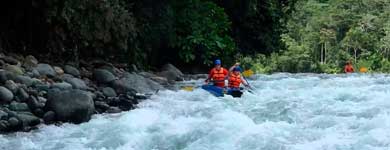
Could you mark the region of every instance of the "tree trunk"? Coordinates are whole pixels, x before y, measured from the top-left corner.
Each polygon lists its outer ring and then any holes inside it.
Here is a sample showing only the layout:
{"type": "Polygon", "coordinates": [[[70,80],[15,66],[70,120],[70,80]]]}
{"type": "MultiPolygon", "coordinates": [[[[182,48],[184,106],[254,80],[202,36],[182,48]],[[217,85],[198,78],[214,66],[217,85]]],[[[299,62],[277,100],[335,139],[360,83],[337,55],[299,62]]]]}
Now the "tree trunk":
{"type": "Polygon", "coordinates": [[[321,58],[320,63],[323,64],[323,49],[324,45],[322,43],[321,46],[321,52],[320,50],[321,58]]]}
{"type": "Polygon", "coordinates": [[[326,41],[324,44],[324,64],[326,64],[326,50],[327,52],[326,47],[326,41]]]}
{"type": "Polygon", "coordinates": [[[356,63],[357,59],[357,48],[354,48],[354,63],[356,63]]]}

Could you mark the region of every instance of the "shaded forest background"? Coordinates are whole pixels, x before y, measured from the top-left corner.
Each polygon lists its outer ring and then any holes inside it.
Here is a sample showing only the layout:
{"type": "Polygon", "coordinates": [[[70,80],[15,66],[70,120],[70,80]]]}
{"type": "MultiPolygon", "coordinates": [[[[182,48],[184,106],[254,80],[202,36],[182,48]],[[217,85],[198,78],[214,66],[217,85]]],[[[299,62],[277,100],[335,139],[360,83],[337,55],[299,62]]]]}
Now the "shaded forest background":
{"type": "Polygon", "coordinates": [[[102,59],[112,62],[134,64],[143,69],[155,69],[168,62],[175,64],[186,71],[197,72],[210,66],[215,58],[221,58],[226,66],[236,61],[241,61],[245,68],[251,68],[260,73],[279,72],[316,72],[339,73],[346,60],[352,60],[357,68],[366,67],[371,71],[384,72],[390,72],[390,0],[182,0],[74,0],[32,0],[31,5],[23,1],[17,0],[9,4],[0,6],[1,23],[0,28],[0,50],[9,53],[16,53],[26,55],[31,54],[39,58],[62,63],[96,59],[102,59]]]}

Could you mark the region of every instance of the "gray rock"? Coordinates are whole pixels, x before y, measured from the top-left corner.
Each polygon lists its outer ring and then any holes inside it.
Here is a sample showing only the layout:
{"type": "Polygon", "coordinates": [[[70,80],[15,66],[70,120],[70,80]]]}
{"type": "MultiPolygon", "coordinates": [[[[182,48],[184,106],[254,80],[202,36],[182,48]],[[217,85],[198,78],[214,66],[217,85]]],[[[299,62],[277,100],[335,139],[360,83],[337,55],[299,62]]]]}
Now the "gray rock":
{"type": "Polygon", "coordinates": [[[22,88],[19,88],[16,93],[16,97],[21,101],[24,101],[28,99],[29,98],[29,94],[22,88]]]}
{"type": "Polygon", "coordinates": [[[3,132],[8,130],[9,126],[9,125],[8,121],[4,120],[0,120],[0,131],[4,131],[3,132]]]}
{"type": "Polygon", "coordinates": [[[13,65],[15,65],[19,64],[19,61],[16,59],[12,57],[7,56],[0,59],[4,60],[6,63],[13,65]]]}
{"type": "Polygon", "coordinates": [[[4,69],[9,72],[14,74],[15,75],[23,75],[24,74],[24,70],[23,72],[22,68],[19,67],[14,65],[6,65],[6,67],[4,69]]]}
{"type": "Polygon", "coordinates": [[[9,76],[7,71],[3,70],[0,70],[0,83],[4,83],[8,80],[8,76],[9,76]]]}
{"type": "Polygon", "coordinates": [[[14,81],[17,83],[25,84],[27,86],[31,86],[33,83],[34,81],[31,77],[19,75],[15,77],[14,81]]]}
{"type": "Polygon", "coordinates": [[[96,101],[95,103],[95,107],[101,109],[103,111],[107,111],[105,110],[109,109],[110,106],[106,103],[101,101],[96,101]]]}
{"type": "Polygon", "coordinates": [[[0,103],[5,103],[10,102],[13,98],[14,96],[12,92],[6,88],[2,86],[0,86],[0,103]]]}
{"type": "Polygon", "coordinates": [[[57,88],[63,90],[68,90],[72,89],[72,85],[68,83],[64,82],[60,83],[53,83],[51,86],[52,90],[53,88],[57,88]]]}
{"type": "Polygon", "coordinates": [[[16,117],[12,117],[8,119],[8,123],[10,127],[15,127],[19,126],[20,122],[16,117]]]}
{"type": "Polygon", "coordinates": [[[48,91],[50,89],[50,85],[42,83],[40,84],[36,84],[35,87],[38,91],[48,91]]]}
{"type": "Polygon", "coordinates": [[[69,83],[70,84],[71,84],[74,89],[79,89],[84,90],[88,88],[84,81],[80,79],[76,78],[65,78],[65,82],[69,83]]]}
{"type": "Polygon", "coordinates": [[[33,110],[40,108],[43,108],[45,106],[45,102],[47,101],[42,102],[38,101],[40,100],[36,98],[32,96],[33,97],[30,97],[27,101],[27,103],[30,109],[33,110]]]}
{"type": "Polygon", "coordinates": [[[47,112],[43,115],[43,119],[46,124],[49,124],[54,122],[55,120],[55,116],[56,118],[55,113],[54,111],[49,111],[47,112]]]}
{"type": "Polygon", "coordinates": [[[40,122],[41,122],[39,118],[30,113],[18,113],[17,116],[18,120],[20,120],[22,122],[23,126],[23,127],[30,126],[34,126],[40,124],[40,122]]]}
{"type": "Polygon", "coordinates": [[[120,113],[122,110],[120,108],[116,107],[109,107],[109,109],[105,112],[110,113],[120,113]]]}
{"type": "Polygon", "coordinates": [[[46,110],[50,110],[55,112],[56,116],[56,119],[60,121],[69,121],[75,123],[81,123],[90,120],[92,114],[94,113],[95,109],[93,100],[91,96],[86,92],[79,90],[70,90],[64,91],[54,90],[50,90],[48,94],[48,99],[46,103],[46,110]]]}
{"type": "Polygon", "coordinates": [[[95,70],[93,74],[94,76],[94,77],[98,83],[102,83],[104,84],[109,83],[115,80],[115,76],[109,71],[104,69],[98,69],[96,70],[95,70]]]}
{"type": "Polygon", "coordinates": [[[179,80],[179,81],[183,80],[183,77],[184,75],[181,71],[171,64],[167,64],[162,67],[162,71],[159,73],[158,74],[158,75],[166,78],[171,81],[175,81],[179,80]]]}
{"type": "Polygon", "coordinates": [[[9,106],[10,110],[15,111],[29,111],[29,108],[27,104],[25,103],[21,103],[13,101],[9,106]]]}
{"type": "Polygon", "coordinates": [[[79,77],[80,75],[80,73],[78,69],[72,66],[68,65],[67,64],[64,68],[65,73],[72,75],[76,77],[79,77]]]}
{"type": "Polygon", "coordinates": [[[133,74],[127,73],[124,77],[118,80],[115,80],[112,85],[112,86],[116,91],[118,93],[125,93],[129,91],[134,91],[134,90],[140,93],[153,93],[158,90],[164,89],[161,85],[156,82],[146,78],[137,74],[131,73],[133,74]]]}
{"type": "Polygon", "coordinates": [[[55,76],[56,74],[55,69],[54,71],[53,67],[48,64],[38,64],[36,68],[37,70],[40,74],[41,75],[45,75],[51,77],[55,76]]]}
{"type": "Polygon", "coordinates": [[[38,65],[38,61],[34,56],[30,55],[26,56],[25,58],[22,66],[29,70],[31,70],[31,69],[36,67],[38,65]]]}
{"type": "Polygon", "coordinates": [[[8,118],[8,113],[4,112],[5,111],[0,110],[0,120],[4,120],[4,119],[8,118]]]}
{"type": "Polygon", "coordinates": [[[6,81],[4,86],[13,93],[16,93],[17,89],[19,88],[17,84],[13,81],[12,80],[8,80],[6,81]]]}
{"type": "Polygon", "coordinates": [[[106,87],[102,89],[103,94],[108,97],[116,97],[117,95],[117,94],[113,88],[109,87],[106,87]]]}

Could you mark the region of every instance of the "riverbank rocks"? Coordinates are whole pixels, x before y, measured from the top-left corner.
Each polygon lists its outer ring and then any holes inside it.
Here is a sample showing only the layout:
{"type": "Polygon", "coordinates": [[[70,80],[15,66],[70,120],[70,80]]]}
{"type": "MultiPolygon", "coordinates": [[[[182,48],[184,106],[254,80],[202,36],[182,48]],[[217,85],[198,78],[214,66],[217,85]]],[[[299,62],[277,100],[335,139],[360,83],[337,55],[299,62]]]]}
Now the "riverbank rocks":
{"type": "Polygon", "coordinates": [[[40,75],[46,75],[44,76],[54,77],[56,74],[55,69],[54,71],[53,67],[48,64],[38,64],[36,68],[40,75]]]}
{"type": "Polygon", "coordinates": [[[61,121],[67,121],[75,123],[81,123],[90,120],[91,116],[94,112],[95,110],[94,103],[92,99],[91,95],[86,92],[79,90],[71,90],[63,91],[55,90],[51,90],[48,94],[48,99],[46,105],[46,109],[55,112],[56,116],[56,120],[61,121]]]}
{"type": "MultiPolygon", "coordinates": [[[[54,124],[66,122],[81,123],[90,120],[93,113],[117,113],[134,109],[139,102],[148,98],[160,90],[169,89],[174,86],[176,80],[180,80],[184,77],[182,72],[170,64],[165,65],[160,72],[140,72],[133,64],[133,72],[128,72],[131,67],[127,64],[111,63],[107,62],[102,59],[97,61],[85,60],[80,60],[80,62],[68,62],[65,66],[61,62],[49,63],[40,63],[35,57],[31,55],[24,57],[20,55],[7,56],[0,53],[0,132],[28,131],[35,128],[39,123],[54,124]]],[[[45,62],[51,61],[46,59],[45,62]]]]}
{"type": "Polygon", "coordinates": [[[111,82],[115,80],[115,76],[109,71],[104,69],[98,69],[94,71],[93,74],[94,77],[97,82],[100,83],[106,84],[111,82]]]}
{"type": "Polygon", "coordinates": [[[6,88],[2,86],[0,86],[0,104],[2,103],[6,103],[11,101],[12,100],[14,96],[12,92],[6,88]]]}

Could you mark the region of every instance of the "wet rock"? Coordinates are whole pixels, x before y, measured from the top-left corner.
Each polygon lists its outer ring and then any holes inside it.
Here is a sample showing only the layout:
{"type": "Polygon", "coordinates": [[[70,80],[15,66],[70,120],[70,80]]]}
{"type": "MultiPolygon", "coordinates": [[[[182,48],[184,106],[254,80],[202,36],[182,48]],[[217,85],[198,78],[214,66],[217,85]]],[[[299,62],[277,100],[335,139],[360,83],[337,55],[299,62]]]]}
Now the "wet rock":
{"type": "Polygon", "coordinates": [[[83,90],[88,89],[88,88],[84,81],[78,78],[65,78],[65,82],[66,82],[70,84],[71,84],[74,89],[79,89],[83,90]]]}
{"type": "Polygon", "coordinates": [[[54,71],[53,67],[48,64],[38,64],[36,68],[40,75],[44,75],[50,77],[54,77],[56,74],[55,69],[54,71]]]}
{"type": "Polygon", "coordinates": [[[24,70],[23,72],[22,68],[19,67],[14,65],[6,65],[6,67],[4,69],[9,72],[15,75],[23,75],[24,74],[24,70]]]}
{"type": "Polygon", "coordinates": [[[68,65],[67,64],[64,68],[65,73],[72,75],[76,77],[79,77],[80,75],[80,73],[78,69],[72,66],[68,65]]]}
{"type": "Polygon", "coordinates": [[[94,71],[93,75],[97,82],[100,83],[106,84],[111,82],[115,80],[115,76],[109,71],[104,69],[98,69],[94,71]]]}
{"type": "Polygon", "coordinates": [[[19,126],[20,125],[20,121],[15,117],[12,117],[8,119],[8,123],[10,127],[14,128],[19,126]]]}
{"type": "Polygon", "coordinates": [[[92,97],[86,92],[79,90],[71,90],[63,91],[55,90],[51,90],[48,94],[48,99],[45,106],[47,110],[49,110],[54,111],[56,115],[56,119],[60,121],[67,121],[75,123],[81,123],[90,120],[91,116],[95,110],[94,103],[92,97]]]}
{"type": "Polygon", "coordinates": [[[12,92],[6,88],[2,86],[0,86],[0,103],[5,103],[10,102],[13,98],[14,96],[12,92]]]}
{"type": "Polygon", "coordinates": [[[16,118],[22,122],[23,127],[30,126],[35,126],[39,124],[40,124],[40,119],[32,114],[30,113],[18,113],[16,118]]]}
{"type": "Polygon", "coordinates": [[[103,112],[107,110],[107,108],[108,110],[110,106],[106,103],[101,101],[97,101],[95,102],[95,106],[97,109],[101,109],[103,112]]]}
{"type": "Polygon", "coordinates": [[[72,85],[66,82],[61,82],[63,83],[53,83],[51,86],[52,89],[55,88],[63,90],[68,90],[72,89],[72,85]]]}
{"type": "Polygon", "coordinates": [[[21,103],[13,101],[9,106],[9,109],[13,111],[29,111],[29,108],[27,104],[25,103],[21,103]]]}
{"type": "Polygon", "coordinates": [[[15,82],[11,80],[7,80],[4,85],[5,87],[13,93],[15,93],[17,91],[18,87],[18,86],[15,82]]]}
{"type": "Polygon", "coordinates": [[[104,95],[104,96],[109,97],[116,97],[117,95],[114,89],[109,87],[106,87],[102,89],[102,91],[104,95]]]}
{"type": "Polygon", "coordinates": [[[49,111],[47,112],[43,115],[43,119],[46,124],[49,124],[54,122],[55,120],[55,116],[56,118],[55,113],[54,111],[49,111]]]}
{"type": "Polygon", "coordinates": [[[9,125],[9,123],[5,120],[0,120],[0,133],[2,131],[3,132],[8,131],[9,125]]]}
{"type": "Polygon", "coordinates": [[[122,110],[120,108],[116,107],[111,107],[105,112],[110,113],[120,113],[122,110]]]}

